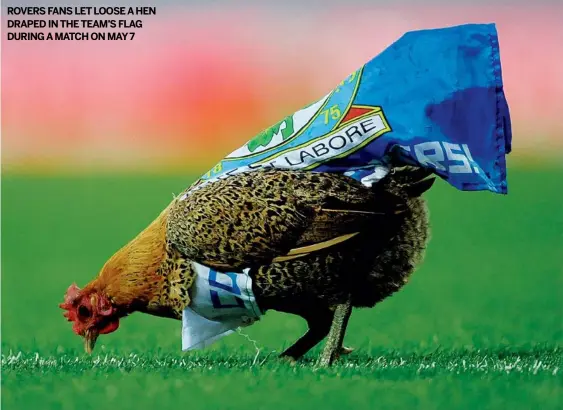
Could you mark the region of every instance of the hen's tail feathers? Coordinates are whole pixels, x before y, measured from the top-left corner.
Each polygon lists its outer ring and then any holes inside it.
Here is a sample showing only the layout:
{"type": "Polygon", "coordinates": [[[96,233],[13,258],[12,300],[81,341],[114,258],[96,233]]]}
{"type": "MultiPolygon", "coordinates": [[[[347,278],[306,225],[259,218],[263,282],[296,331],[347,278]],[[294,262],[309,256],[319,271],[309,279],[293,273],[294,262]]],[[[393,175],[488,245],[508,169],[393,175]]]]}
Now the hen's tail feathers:
{"type": "Polygon", "coordinates": [[[374,185],[373,189],[378,192],[378,195],[385,197],[387,201],[401,203],[405,197],[410,198],[419,197],[433,185],[435,178],[430,176],[434,173],[430,169],[413,166],[403,166],[401,167],[394,167],[381,181],[374,185]]]}
{"type": "Polygon", "coordinates": [[[405,166],[401,167],[394,167],[389,174],[390,179],[399,185],[409,185],[417,183],[429,177],[433,174],[432,170],[425,168],[413,166],[405,166]]]}

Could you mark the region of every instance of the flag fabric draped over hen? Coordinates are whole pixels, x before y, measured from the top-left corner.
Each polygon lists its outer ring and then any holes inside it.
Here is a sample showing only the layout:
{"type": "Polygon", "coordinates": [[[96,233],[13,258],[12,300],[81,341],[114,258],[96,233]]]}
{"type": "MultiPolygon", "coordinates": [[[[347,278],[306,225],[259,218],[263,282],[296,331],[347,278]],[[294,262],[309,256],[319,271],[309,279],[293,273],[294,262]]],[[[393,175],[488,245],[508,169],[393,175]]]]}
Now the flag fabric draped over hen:
{"type": "Polygon", "coordinates": [[[200,330],[210,340],[232,328],[247,323],[241,319],[246,308],[254,320],[269,309],[300,315],[307,321],[310,330],[282,354],[295,361],[329,334],[320,362],[329,365],[338,355],[351,352],[343,346],[343,338],[352,307],[371,307],[403,286],[421,260],[429,235],[428,213],[421,195],[432,186],[434,173],[460,190],[488,190],[498,193],[507,193],[505,156],[511,149],[510,117],[503,89],[496,26],[487,23],[408,33],[371,61],[345,79],[328,95],[279,122],[228,156],[173,201],[150,226],[108,260],[97,277],[83,289],[72,285],[62,305],[76,333],[84,337],[87,351],[91,351],[98,335],[116,330],[121,318],[136,311],[184,320],[192,335],[200,330]],[[220,315],[205,310],[206,299],[210,309],[233,313],[220,315]],[[233,304],[220,299],[231,294],[233,304]]]}

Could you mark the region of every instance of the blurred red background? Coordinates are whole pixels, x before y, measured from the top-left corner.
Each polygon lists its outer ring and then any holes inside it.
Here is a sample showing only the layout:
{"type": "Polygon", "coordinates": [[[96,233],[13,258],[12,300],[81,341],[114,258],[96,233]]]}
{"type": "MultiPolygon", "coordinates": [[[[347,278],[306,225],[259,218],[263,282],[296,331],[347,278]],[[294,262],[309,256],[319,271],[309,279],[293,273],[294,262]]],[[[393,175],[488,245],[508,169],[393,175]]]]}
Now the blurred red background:
{"type": "Polygon", "coordinates": [[[406,31],[472,22],[496,22],[499,33],[505,88],[513,119],[514,156],[530,159],[561,153],[563,146],[563,18],[563,4],[525,5],[470,5],[328,6],[321,9],[275,8],[228,8],[158,7],[156,16],[146,16],[133,41],[6,41],[6,27],[2,35],[2,158],[5,170],[25,169],[40,170],[91,168],[102,170],[178,167],[203,171],[264,128],[306,104],[321,97],[352,71],[376,55],[406,31]]]}

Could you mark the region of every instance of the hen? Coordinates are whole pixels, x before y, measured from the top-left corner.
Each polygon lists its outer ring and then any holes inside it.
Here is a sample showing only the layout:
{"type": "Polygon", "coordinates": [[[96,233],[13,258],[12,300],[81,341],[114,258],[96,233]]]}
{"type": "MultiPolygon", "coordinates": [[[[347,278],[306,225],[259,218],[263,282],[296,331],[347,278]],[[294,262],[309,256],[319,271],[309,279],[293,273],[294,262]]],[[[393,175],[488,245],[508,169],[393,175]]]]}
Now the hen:
{"type": "Polygon", "coordinates": [[[341,345],[352,307],[371,307],[403,286],[420,261],[428,239],[428,218],[425,203],[421,196],[434,183],[434,178],[426,179],[431,172],[420,168],[395,169],[372,188],[367,188],[359,182],[340,174],[282,170],[264,170],[234,175],[180,195],[145,230],[108,260],[97,277],[81,290],[75,284],[69,288],[61,307],[67,310],[65,316],[74,323],[74,332],[84,337],[86,351],[91,352],[98,336],[116,330],[122,317],[137,311],[181,320],[183,310],[190,305],[191,287],[197,274],[193,262],[224,272],[248,272],[257,304],[264,312],[271,309],[302,316],[310,326],[306,334],[282,354],[295,361],[331,333],[321,358],[322,364],[330,364],[339,354],[349,352],[341,345]]]}

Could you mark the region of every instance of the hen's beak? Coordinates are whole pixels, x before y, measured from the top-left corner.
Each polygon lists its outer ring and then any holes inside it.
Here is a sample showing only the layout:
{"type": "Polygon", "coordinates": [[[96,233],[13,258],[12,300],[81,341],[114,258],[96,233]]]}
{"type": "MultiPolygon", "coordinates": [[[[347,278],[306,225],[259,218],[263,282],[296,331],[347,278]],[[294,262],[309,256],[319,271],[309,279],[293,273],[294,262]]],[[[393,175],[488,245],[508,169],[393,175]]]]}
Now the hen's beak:
{"type": "Polygon", "coordinates": [[[94,329],[90,329],[85,331],[84,338],[84,343],[85,351],[89,354],[91,354],[94,348],[97,339],[99,335],[99,333],[94,329]]]}

